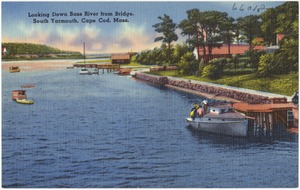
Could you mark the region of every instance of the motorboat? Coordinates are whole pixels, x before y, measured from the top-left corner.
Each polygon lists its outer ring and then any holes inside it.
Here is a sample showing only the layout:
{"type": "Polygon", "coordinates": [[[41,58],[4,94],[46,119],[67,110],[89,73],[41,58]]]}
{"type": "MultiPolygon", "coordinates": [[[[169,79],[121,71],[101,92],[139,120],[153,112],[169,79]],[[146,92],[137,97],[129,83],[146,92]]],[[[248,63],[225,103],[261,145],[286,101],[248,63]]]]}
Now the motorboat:
{"type": "Polygon", "coordinates": [[[192,127],[198,130],[225,135],[238,136],[246,136],[248,129],[248,117],[243,114],[238,112],[234,110],[231,104],[227,104],[213,105],[209,106],[203,103],[203,108],[198,109],[204,109],[203,115],[194,118],[190,117],[185,119],[188,124],[192,127]]]}
{"type": "Polygon", "coordinates": [[[32,104],[35,102],[33,100],[25,99],[17,99],[15,100],[17,103],[24,104],[32,104]]]}
{"type": "Polygon", "coordinates": [[[12,66],[10,67],[9,68],[9,72],[12,73],[20,72],[21,69],[17,66],[12,66]]]}
{"type": "Polygon", "coordinates": [[[90,75],[93,73],[91,72],[87,69],[86,68],[82,68],[79,73],[81,75],[90,75]]]}

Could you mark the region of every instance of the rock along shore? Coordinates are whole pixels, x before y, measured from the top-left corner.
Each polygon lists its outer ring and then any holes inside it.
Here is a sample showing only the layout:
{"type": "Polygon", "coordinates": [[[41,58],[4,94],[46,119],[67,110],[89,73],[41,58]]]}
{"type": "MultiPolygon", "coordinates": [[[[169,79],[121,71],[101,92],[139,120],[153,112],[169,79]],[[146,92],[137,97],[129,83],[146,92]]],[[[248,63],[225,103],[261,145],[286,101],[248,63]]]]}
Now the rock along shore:
{"type": "Polygon", "coordinates": [[[262,104],[271,103],[270,98],[282,98],[285,96],[275,94],[267,93],[251,90],[220,85],[215,84],[196,81],[192,81],[190,80],[172,77],[157,76],[144,73],[138,71],[135,75],[136,78],[141,80],[160,85],[162,85],[179,90],[195,94],[209,98],[214,99],[224,100],[232,102],[245,102],[253,104],[262,104]]]}

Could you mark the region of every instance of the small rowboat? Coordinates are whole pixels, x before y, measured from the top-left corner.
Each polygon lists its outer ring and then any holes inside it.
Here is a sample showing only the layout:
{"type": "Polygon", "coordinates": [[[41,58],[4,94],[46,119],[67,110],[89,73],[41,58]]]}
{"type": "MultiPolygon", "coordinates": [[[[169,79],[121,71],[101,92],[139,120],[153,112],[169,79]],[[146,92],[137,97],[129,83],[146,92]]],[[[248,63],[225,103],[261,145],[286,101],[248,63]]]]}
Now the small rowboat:
{"type": "Polygon", "coordinates": [[[11,66],[13,67],[9,67],[9,72],[12,73],[20,72],[20,68],[17,66],[11,66]]]}
{"type": "Polygon", "coordinates": [[[35,86],[35,84],[25,84],[20,86],[22,87],[20,88],[34,88],[35,86]]]}
{"type": "Polygon", "coordinates": [[[35,102],[33,100],[23,99],[16,99],[16,102],[22,104],[32,104],[35,102]]]}

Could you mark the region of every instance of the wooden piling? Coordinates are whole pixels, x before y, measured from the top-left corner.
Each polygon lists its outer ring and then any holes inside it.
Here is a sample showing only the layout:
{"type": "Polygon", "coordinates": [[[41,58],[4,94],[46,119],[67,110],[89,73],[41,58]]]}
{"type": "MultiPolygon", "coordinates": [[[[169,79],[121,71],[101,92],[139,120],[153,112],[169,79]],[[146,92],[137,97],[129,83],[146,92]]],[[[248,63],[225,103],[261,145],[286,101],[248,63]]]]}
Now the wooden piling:
{"type": "Polygon", "coordinates": [[[250,104],[243,102],[234,103],[233,106],[236,110],[241,112],[250,117],[254,118],[253,121],[249,121],[249,131],[255,135],[261,135],[265,136],[272,135],[273,129],[274,129],[274,125],[278,125],[282,126],[286,128],[291,128],[293,124],[292,119],[290,115],[288,117],[288,112],[291,112],[291,110],[295,109],[296,106],[292,103],[288,103],[278,99],[276,99],[270,104],[250,104]]]}

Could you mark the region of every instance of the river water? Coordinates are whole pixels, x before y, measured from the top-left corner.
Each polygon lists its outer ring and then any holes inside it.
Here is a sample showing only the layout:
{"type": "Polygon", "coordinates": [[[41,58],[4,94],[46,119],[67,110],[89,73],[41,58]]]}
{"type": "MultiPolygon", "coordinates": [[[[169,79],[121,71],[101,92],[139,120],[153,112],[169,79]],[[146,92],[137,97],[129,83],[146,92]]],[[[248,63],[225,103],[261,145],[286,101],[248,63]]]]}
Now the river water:
{"type": "Polygon", "coordinates": [[[141,82],[128,77],[122,77],[109,73],[87,76],[78,75],[78,69],[65,69],[53,71],[9,73],[2,70],[2,187],[43,188],[61,187],[84,188],[126,187],[157,188],[197,188],[248,187],[253,188],[270,187],[298,187],[298,135],[289,135],[278,138],[239,138],[194,131],[187,127],[184,121],[194,101],[200,102],[205,98],[141,82]],[[36,83],[35,88],[27,89],[28,98],[36,102],[32,105],[24,105],[18,104],[11,100],[11,90],[20,89],[22,84],[36,83]]]}

